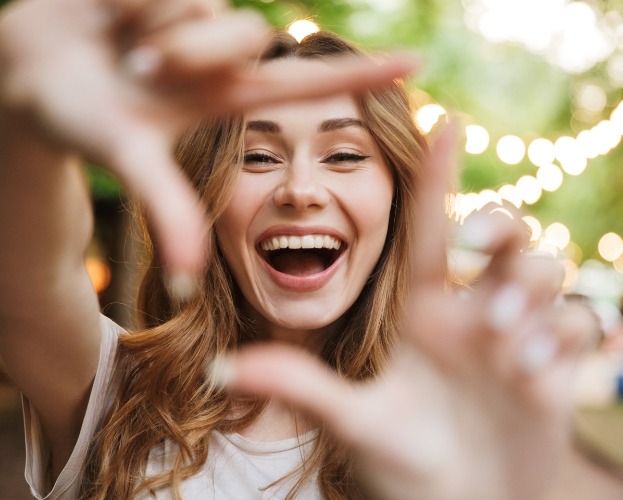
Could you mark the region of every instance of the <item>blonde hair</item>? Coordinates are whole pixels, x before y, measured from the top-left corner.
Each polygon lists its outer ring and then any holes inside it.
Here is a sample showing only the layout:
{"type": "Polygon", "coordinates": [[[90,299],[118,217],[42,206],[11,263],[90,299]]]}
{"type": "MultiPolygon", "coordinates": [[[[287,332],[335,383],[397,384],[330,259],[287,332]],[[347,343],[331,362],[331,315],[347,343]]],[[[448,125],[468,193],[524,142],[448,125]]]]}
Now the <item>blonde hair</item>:
{"type": "MultiPolygon", "coordinates": [[[[139,292],[138,307],[143,331],[121,336],[118,357],[119,388],[107,417],[91,444],[82,489],[82,498],[129,498],[141,491],[151,491],[167,484],[176,492],[182,480],[198,472],[207,458],[211,431],[236,432],[249,425],[263,409],[258,400],[242,403],[215,385],[205,374],[206,363],[217,355],[234,350],[242,343],[253,341],[254,330],[239,311],[240,294],[213,236],[210,245],[210,256],[199,295],[181,308],[168,296],[163,280],[163,267],[151,238],[145,241],[150,262],[139,292]],[[175,443],[180,451],[172,471],[157,477],[143,478],[150,451],[163,446],[166,439],[175,443]]],[[[408,262],[415,207],[415,188],[426,145],[412,118],[412,110],[407,93],[398,81],[384,89],[362,93],[358,98],[363,120],[379,146],[393,172],[395,191],[386,243],[376,267],[353,306],[340,318],[340,326],[322,349],[322,358],[342,376],[354,380],[364,380],[377,374],[386,364],[397,336],[403,302],[408,290],[408,262]]],[[[210,120],[184,136],[177,149],[177,159],[206,203],[209,220],[216,220],[225,208],[236,181],[243,150],[243,118],[210,120]]],[[[300,486],[316,472],[322,493],[329,499],[360,497],[347,454],[325,429],[320,429],[317,445],[300,470],[300,478],[288,496],[294,497],[300,486]]],[[[261,59],[268,60],[288,57],[303,58],[327,58],[347,54],[363,56],[355,47],[333,33],[319,32],[305,38],[300,44],[287,34],[278,33],[261,59]]]]}

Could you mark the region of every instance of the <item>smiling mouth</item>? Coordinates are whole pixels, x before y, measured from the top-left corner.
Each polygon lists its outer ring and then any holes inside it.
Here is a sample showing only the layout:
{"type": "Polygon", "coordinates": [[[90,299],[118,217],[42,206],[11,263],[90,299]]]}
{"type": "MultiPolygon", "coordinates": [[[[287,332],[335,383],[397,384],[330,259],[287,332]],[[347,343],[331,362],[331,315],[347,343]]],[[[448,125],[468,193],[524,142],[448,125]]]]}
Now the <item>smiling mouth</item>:
{"type": "Polygon", "coordinates": [[[334,237],[326,235],[315,234],[302,236],[274,236],[262,241],[259,246],[259,252],[261,256],[275,271],[292,276],[303,277],[316,275],[330,268],[346,249],[346,243],[334,237]]]}

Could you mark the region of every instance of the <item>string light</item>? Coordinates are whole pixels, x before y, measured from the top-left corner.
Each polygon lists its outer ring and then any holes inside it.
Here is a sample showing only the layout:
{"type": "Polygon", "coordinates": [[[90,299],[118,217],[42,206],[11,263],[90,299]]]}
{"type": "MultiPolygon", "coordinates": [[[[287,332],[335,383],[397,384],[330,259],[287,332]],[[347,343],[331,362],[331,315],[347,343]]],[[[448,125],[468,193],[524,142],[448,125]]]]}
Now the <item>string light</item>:
{"type": "Polygon", "coordinates": [[[601,257],[608,262],[613,262],[620,258],[623,254],[623,240],[617,233],[609,232],[601,237],[598,243],[598,250],[601,257]]]}
{"type": "Polygon", "coordinates": [[[527,224],[531,231],[530,240],[533,241],[537,241],[540,239],[542,232],[542,227],[539,221],[535,217],[527,215],[521,218],[527,224]]]}
{"type": "Polygon", "coordinates": [[[519,163],[525,155],[526,149],[524,142],[520,137],[513,135],[506,135],[499,139],[496,147],[496,151],[501,161],[510,165],[514,165],[519,163]]]}
{"type": "Polygon", "coordinates": [[[523,203],[523,200],[515,185],[507,184],[500,187],[497,192],[501,199],[509,202],[515,206],[516,208],[520,208],[523,203]]]}
{"type": "Polygon", "coordinates": [[[472,124],[466,126],[465,130],[466,132],[466,144],[465,151],[471,154],[482,154],[488,147],[490,138],[486,129],[479,125],[472,124]]]}
{"type": "Polygon", "coordinates": [[[546,165],[539,168],[536,175],[537,180],[542,189],[551,192],[556,191],[562,185],[564,176],[560,168],[555,165],[552,164],[546,165]]]}
{"type": "Polygon", "coordinates": [[[300,43],[302,39],[311,34],[319,31],[318,25],[313,22],[309,20],[297,20],[290,24],[287,29],[288,33],[294,37],[300,43]]]}
{"type": "Polygon", "coordinates": [[[528,158],[535,166],[544,166],[549,165],[555,160],[555,150],[554,145],[550,140],[543,138],[537,138],[531,142],[528,148],[528,158]]]}
{"type": "Polygon", "coordinates": [[[557,222],[551,224],[545,229],[544,234],[544,238],[546,242],[551,244],[562,250],[570,243],[571,238],[569,230],[564,224],[557,222]]]}
{"type": "Polygon", "coordinates": [[[424,133],[430,132],[441,116],[446,115],[446,110],[441,106],[437,104],[428,104],[419,108],[416,113],[415,119],[418,125],[424,133]]]}
{"type": "Polygon", "coordinates": [[[533,204],[537,202],[540,198],[542,194],[542,189],[539,183],[535,177],[526,175],[521,177],[517,182],[516,185],[517,190],[523,200],[527,204],[533,204]]]}

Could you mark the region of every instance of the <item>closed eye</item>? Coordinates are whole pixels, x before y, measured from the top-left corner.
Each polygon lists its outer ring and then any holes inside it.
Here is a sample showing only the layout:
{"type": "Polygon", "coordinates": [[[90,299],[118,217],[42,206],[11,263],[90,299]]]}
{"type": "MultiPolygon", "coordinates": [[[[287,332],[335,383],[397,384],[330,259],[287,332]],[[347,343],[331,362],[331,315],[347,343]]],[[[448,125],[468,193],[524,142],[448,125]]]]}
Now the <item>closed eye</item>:
{"type": "Polygon", "coordinates": [[[371,157],[370,156],[349,152],[337,152],[332,154],[323,160],[323,163],[356,163],[361,162],[371,157]]]}
{"type": "Polygon", "coordinates": [[[243,157],[243,170],[252,173],[258,173],[271,172],[280,169],[283,163],[281,159],[268,152],[266,152],[259,150],[261,151],[253,151],[245,153],[243,157]]]}
{"type": "Polygon", "coordinates": [[[243,160],[245,165],[250,164],[271,164],[280,163],[277,159],[272,156],[268,154],[257,152],[253,152],[244,154],[243,160]]]}

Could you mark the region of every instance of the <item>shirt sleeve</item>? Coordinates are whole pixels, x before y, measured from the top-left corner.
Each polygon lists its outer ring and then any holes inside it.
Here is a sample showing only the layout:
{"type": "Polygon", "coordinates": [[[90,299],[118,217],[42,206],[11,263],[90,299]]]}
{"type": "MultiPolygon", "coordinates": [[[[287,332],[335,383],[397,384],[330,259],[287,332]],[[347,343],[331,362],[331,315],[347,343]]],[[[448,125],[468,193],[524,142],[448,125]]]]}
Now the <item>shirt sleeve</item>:
{"type": "Polygon", "coordinates": [[[50,451],[44,435],[38,414],[26,397],[22,395],[23,407],[26,451],[25,478],[35,499],[40,500],[74,500],[78,496],[83,467],[90,442],[97,430],[114,394],[112,383],[119,335],[125,331],[106,316],[101,315],[102,336],[98,366],[85,415],[76,444],[66,464],[52,488],[46,495],[46,476],[49,460],[50,451]]]}

